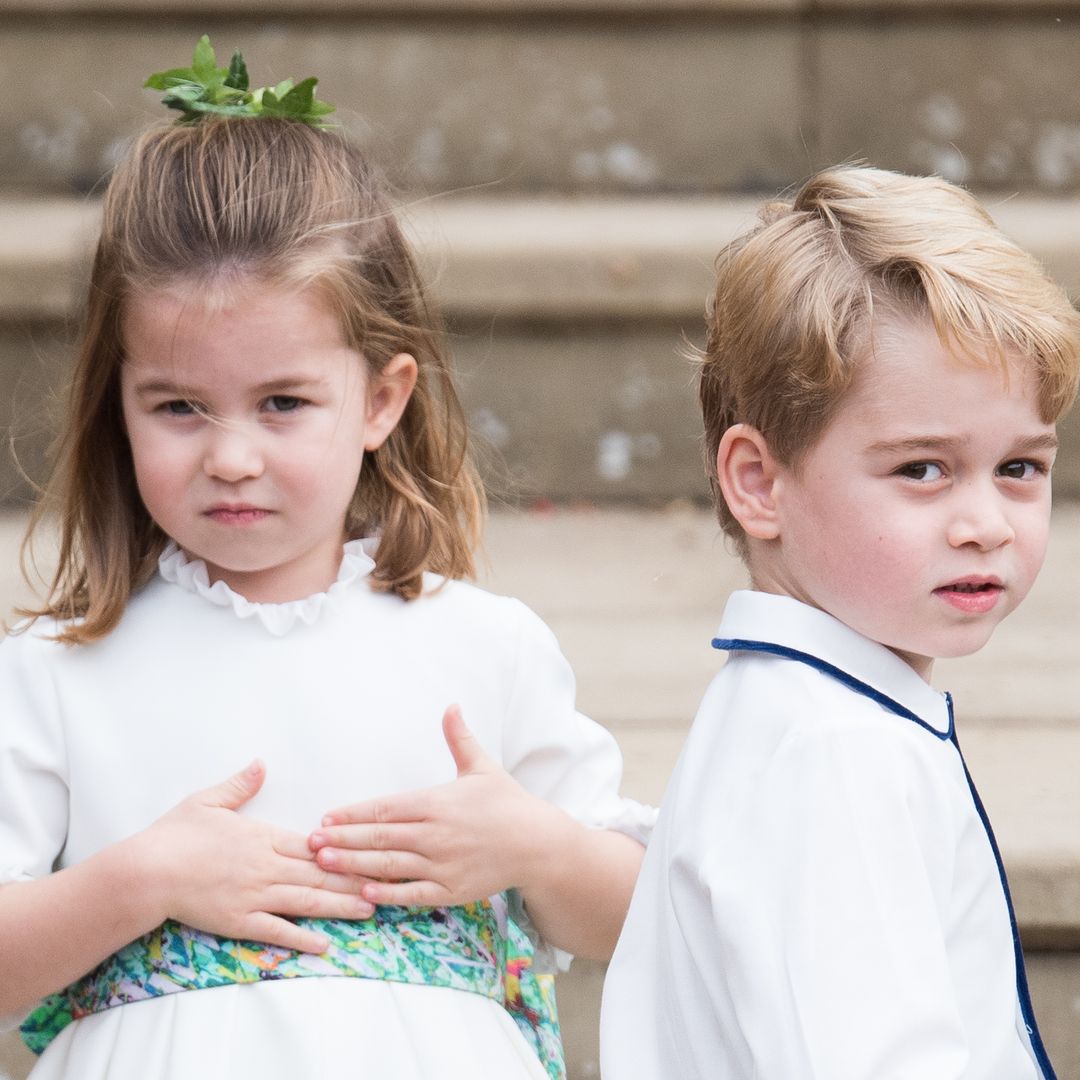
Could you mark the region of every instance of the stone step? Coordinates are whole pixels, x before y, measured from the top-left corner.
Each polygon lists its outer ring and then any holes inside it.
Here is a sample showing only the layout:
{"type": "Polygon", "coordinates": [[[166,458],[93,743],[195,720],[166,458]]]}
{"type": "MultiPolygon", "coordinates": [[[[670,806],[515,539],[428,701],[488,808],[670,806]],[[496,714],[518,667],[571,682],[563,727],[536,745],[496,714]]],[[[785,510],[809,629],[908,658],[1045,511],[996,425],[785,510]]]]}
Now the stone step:
{"type": "MultiPolygon", "coordinates": [[[[497,319],[523,323],[700,320],[712,278],[712,264],[721,246],[753,225],[764,196],[517,196],[494,192],[400,201],[397,210],[414,242],[440,304],[456,322],[497,319]]],[[[100,203],[94,198],[24,196],[0,189],[0,324],[22,318],[34,321],[64,320],[76,312],[100,216],[100,203]]],[[[985,190],[976,193],[1004,232],[1037,257],[1072,296],[1080,295],[1080,201],[1029,195],[1003,196],[985,190]]]]}
{"type": "MultiPolygon", "coordinates": [[[[482,452],[486,478],[500,498],[526,504],[539,498],[601,502],[703,500],[707,494],[700,460],[699,421],[685,342],[700,340],[713,259],[721,246],[754,221],[755,197],[638,197],[580,198],[471,196],[412,202],[402,206],[438,298],[449,314],[463,397],[482,452]]],[[[66,324],[75,310],[98,212],[96,202],[80,199],[8,197],[0,201],[0,431],[12,429],[22,468],[38,478],[51,427],[46,405],[72,347],[66,324]]],[[[985,199],[1005,230],[1040,257],[1074,295],[1080,295],[1080,203],[1032,196],[1003,200],[990,195],[985,199]]],[[[1059,494],[1080,496],[1080,413],[1062,426],[1062,448],[1056,473],[1059,494]]],[[[0,454],[0,501],[24,497],[28,488],[7,454],[0,454]]]]}
{"type": "MultiPolygon", "coordinates": [[[[188,14],[215,14],[238,18],[254,15],[305,16],[313,13],[330,14],[343,18],[379,15],[439,15],[447,19],[481,15],[545,16],[553,18],[582,14],[667,16],[687,13],[716,15],[743,14],[841,15],[856,10],[861,14],[888,15],[919,13],[928,8],[930,0],[831,0],[827,4],[816,0],[226,0],[216,3],[211,0],[191,0],[184,8],[188,14]]],[[[160,0],[5,0],[5,14],[19,16],[94,15],[152,17],[160,14],[160,0]]],[[[1042,11],[1046,0],[950,0],[934,4],[934,11],[956,13],[974,10],[1042,11]]],[[[1053,9],[1070,13],[1080,7],[1080,0],[1058,0],[1053,9]]]]}
{"type": "MultiPolygon", "coordinates": [[[[226,16],[235,20],[252,16],[305,17],[313,14],[331,15],[341,19],[391,15],[396,17],[435,16],[450,20],[483,16],[545,17],[557,18],[575,15],[665,15],[690,13],[715,15],[742,14],[809,13],[814,10],[814,0],[226,0],[220,4],[207,0],[193,0],[184,7],[187,14],[226,16]]],[[[5,13],[22,16],[94,15],[152,17],[161,13],[158,0],[5,0],[5,13]]],[[[920,6],[926,0],[884,0],[883,6],[901,11],[920,6]]],[[[951,0],[950,7],[962,9],[977,0],[951,0]]],[[[1080,6],[1080,0],[1064,0],[1064,7],[1080,6]]],[[[990,0],[1004,5],[1007,0],[990,0]]]]}
{"type": "Polygon", "coordinates": [[[729,0],[411,0],[405,5],[347,0],[198,3],[161,19],[159,5],[145,0],[7,0],[1,34],[0,186],[67,192],[95,188],[125,139],[164,111],[141,86],[148,72],[185,63],[199,34],[209,32],[223,54],[241,43],[260,82],[315,73],[343,126],[410,190],[449,191],[490,185],[506,191],[625,192],[774,190],[827,163],[859,157],[909,172],[933,171],[997,190],[1069,193],[1080,187],[1080,105],[1071,80],[1080,34],[1072,0],[1050,9],[1034,0],[879,1],[729,0]]]}

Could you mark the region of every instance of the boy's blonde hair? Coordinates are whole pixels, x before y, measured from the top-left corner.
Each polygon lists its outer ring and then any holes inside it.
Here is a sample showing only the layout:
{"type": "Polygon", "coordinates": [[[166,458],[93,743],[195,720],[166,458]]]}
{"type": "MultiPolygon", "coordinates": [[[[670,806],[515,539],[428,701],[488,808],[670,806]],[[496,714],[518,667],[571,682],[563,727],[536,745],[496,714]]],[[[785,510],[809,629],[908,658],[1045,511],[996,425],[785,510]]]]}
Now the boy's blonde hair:
{"type": "Polygon", "coordinates": [[[415,263],[382,187],[358,151],[337,134],[289,120],[207,119],[194,124],[152,128],[140,138],[112,177],[105,197],[102,230],[95,256],[80,346],[51,478],[35,513],[28,542],[46,514],[55,514],[60,526],[59,565],[43,608],[23,614],[53,616],[67,623],[60,638],[74,644],[98,639],[117,625],[132,592],[151,577],[166,539],[141,504],[121,411],[119,377],[124,358],[122,317],[125,300],[134,294],[181,284],[199,289],[210,303],[244,280],[295,288],[315,287],[333,305],[349,346],[361,352],[370,372],[379,372],[396,353],[412,353],[419,366],[418,382],[400,423],[382,446],[367,457],[346,523],[351,536],[381,532],[372,582],[411,600],[419,594],[425,569],[453,577],[469,576],[483,513],[483,494],[467,452],[466,428],[436,318],[429,307],[415,263]]]}
{"type": "Polygon", "coordinates": [[[1038,374],[1038,404],[1044,421],[1056,422],[1075,398],[1080,367],[1080,316],[1035,260],[1002,235],[976,200],[963,190],[938,178],[907,176],[853,164],[814,175],[789,201],[770,202],[761,209],[759,225],[724,249],[717,260],[717,285],[707,313],[707,337],[701,360],[699,391],[704,420],[706,465],[721,525],[746,556],[746,537],[721,496],[715,461],[723,433],[734,424],[745,423],[761,431],[777,461],[793,469],[822,434],[839,406],[870,343],[875,312],[930,319],[946,347],[976,359],[1018,357],[1029,359],[1038,374]]]}

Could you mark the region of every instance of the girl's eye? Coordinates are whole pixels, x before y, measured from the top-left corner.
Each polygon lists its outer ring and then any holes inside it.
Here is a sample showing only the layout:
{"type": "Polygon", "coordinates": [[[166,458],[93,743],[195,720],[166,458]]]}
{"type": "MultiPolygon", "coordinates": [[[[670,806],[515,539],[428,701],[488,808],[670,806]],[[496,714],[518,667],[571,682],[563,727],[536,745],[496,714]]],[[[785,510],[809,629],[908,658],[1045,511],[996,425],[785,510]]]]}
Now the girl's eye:
{"type": "Polygon", "coordinates": [[[288,395],[274,395],[267,399],[266,406],[270,412],[290,412],[295,411],[301,407],[304,403],[300,398],[288,395]]]}
{"type": "Polygon", "coordinates": [[[193,414],[197,411],[195,406],[189,401],[177,399],[165,402],[159,407],[164,411],[170,415],[179,416],[188,416],[193,414]]]}
{"type": "Polygon", "coordinates": [[[896,471],[897,475],[910,479],[923,482],[933,482],[943,478],[944,472],[941,466],[932,462],[911,462],[902,466],[896,471]]]}
{"type": "Polygon", "coordinates": [[[1030,480],[1048,471],[1040,463],[1028,460],[1016,460],[1005,463],[998,468],[998,474],[1008,479],[1023,480],[1030,480]]]}

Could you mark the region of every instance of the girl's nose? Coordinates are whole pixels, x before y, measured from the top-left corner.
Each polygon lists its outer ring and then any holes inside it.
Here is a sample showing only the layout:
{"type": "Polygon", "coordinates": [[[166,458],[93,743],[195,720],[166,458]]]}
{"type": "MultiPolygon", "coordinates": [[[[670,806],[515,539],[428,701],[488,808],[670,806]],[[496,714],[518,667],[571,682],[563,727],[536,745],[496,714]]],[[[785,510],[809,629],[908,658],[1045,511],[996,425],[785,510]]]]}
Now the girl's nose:
{"type": "Polygon", "coordinates": [[[255,435],[246,429],[245,425],[219,422],[211,426],[203,458],[203,471],[207,476],[231,483],[257,477],[264,471],[264,460],[255,435]]]}
{"type": "Polygon", "coordinates": [[[984,551],[989,551],[1014,540],[1015,533],[1000,495],[992,484],[984,486],[972,484],[962,495],[955,507],[948,529],[948,539],[951,546],[958,547],[973,545],[984,551]]]}

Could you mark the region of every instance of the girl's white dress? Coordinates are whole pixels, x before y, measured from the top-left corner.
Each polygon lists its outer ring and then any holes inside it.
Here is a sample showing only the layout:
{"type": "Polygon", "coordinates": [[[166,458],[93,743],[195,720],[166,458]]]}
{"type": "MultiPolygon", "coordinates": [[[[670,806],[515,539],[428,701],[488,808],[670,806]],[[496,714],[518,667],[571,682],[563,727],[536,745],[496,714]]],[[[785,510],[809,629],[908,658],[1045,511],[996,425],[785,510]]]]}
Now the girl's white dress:
{"type": "MultiPolygon", "coordinates": [[[[619,829],[644,840],[653,812],[618,796],[622,760],[610,734],[575,711],[573,677],[548,628],[522,604],[455,581],[410,603],[369,589],[370,541],[347,542],[338,580],[324,593],[284,605],[251,604],[221,583],[209,585],[205,567],[170,546],[160,561],[160,574],[132,600],[117,630],[93,646],[65,647],[47,639],[53,627],[42,621],[0,644],[0,883],[33,878],[70,865],[147,826],[187,795],[220,782],[257,756],[268,765],[265,786],[242,812],[306,834],[332,808],[372,797],[447,782],[456,774],[439,726],[445,706],[456,701],[482,745],[526,787],[590,825],[619,829]]],[[[360,1077],[376,1080],[514,1080],[547,1076],[503,1006],[481,995],[443,988],[343,977],[313,977],[181,992],[108,1010],[69,1024],[48,1048],[32,1073],[34,1080],[219,1080],[360,1077]]],[[[541,944],[537,959],[557,959],[541,944]]]]}

